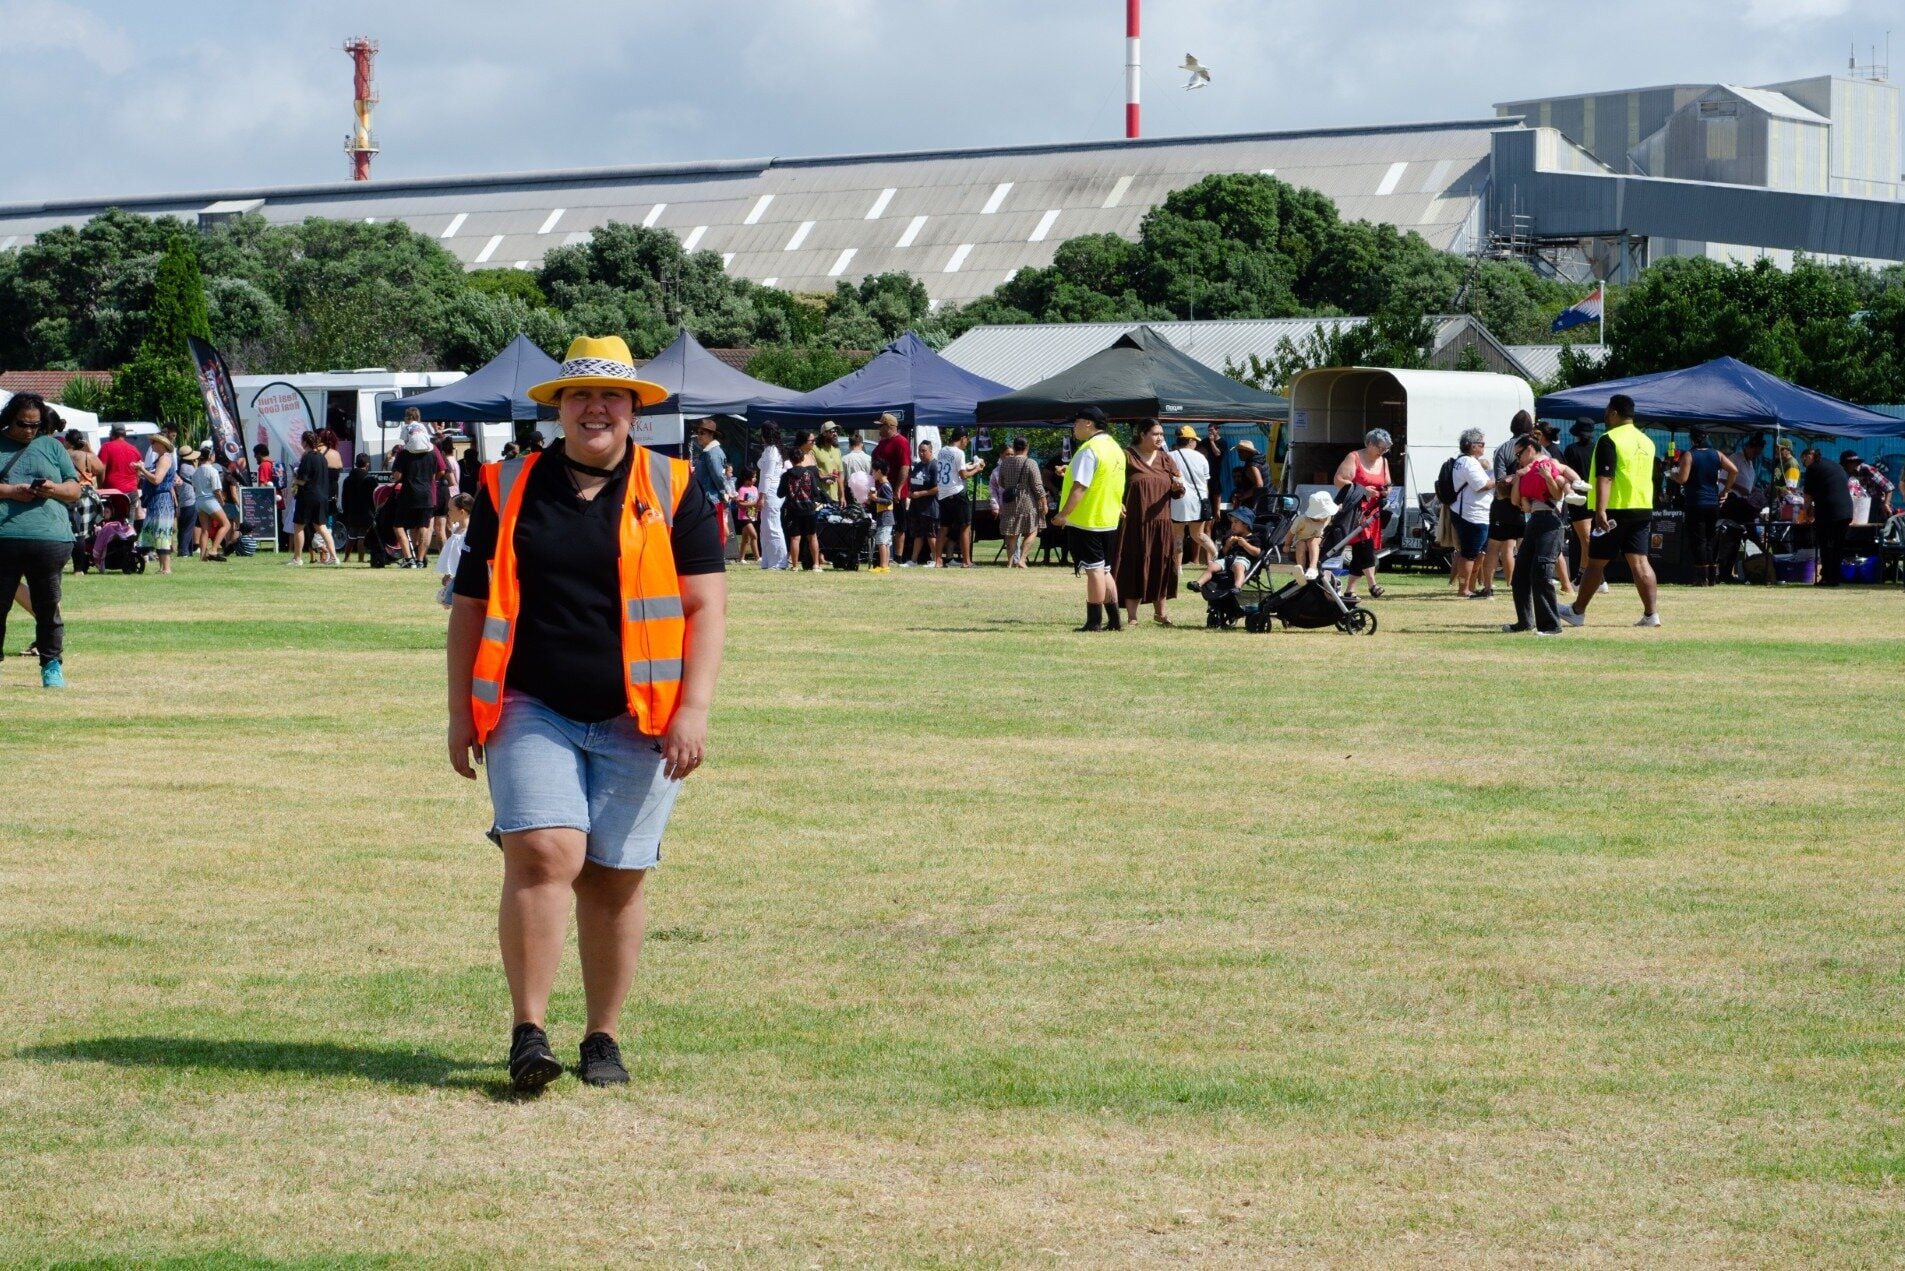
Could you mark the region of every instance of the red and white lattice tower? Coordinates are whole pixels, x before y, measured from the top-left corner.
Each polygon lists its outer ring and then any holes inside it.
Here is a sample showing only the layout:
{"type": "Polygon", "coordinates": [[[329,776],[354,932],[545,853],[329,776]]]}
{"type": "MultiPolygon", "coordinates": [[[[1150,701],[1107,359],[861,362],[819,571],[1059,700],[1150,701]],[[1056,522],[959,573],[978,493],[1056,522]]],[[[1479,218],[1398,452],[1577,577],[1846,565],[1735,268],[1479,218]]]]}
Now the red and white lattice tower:
{"type": "Polygon", "coordinates": [[[372,136],[372,109],[378,100],[373,84],[373,63],[379,47],[375,40],[359,36],[346,42],[342,48],[354,61],[354,101],[355,129],[346,139],[344,149],[351,159],[351,174],[354,181],[369,181],[371,157],[380,152],[372,136]]]}
{"type": "Polygon", "coordinates": [[[1140,0],[1126,0],[1127,23],[1126,46],[1126,138],[1137,139],[1140,134],[1140,0]]]}

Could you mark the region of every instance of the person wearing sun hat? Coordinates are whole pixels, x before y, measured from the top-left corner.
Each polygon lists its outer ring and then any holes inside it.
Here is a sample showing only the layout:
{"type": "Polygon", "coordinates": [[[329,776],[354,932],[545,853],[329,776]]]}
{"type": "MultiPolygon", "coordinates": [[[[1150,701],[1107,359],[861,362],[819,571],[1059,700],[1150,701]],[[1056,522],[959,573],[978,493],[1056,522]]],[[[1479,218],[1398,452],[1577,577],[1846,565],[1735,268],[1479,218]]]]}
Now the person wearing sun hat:
{"type": "Polygon", "coordinates": [[[578,1075],[593,1086],[628,1082],[618,1042],[621,1011],[632,983],[642,938],[644,878],[660,859],[661,840],[683,780],[701,765],[725,632],[724,556],[714,509],[687,464],[630,442],[636,410],[667,397],[665,388],[639,378],[621,337],[577,337],[555,378],[527,390],[533,401],[558,408],[561,440],[538,453],[484,466],[453,593],[448,642],[448,751],[453,768],[468,779],[483,764],[495,813],[489,836],[503,851],[500,948],[515,1014],[508,1068],[518,1091],[538,1090],[564,1071],[548,1042],[546,1012],[574,904],[587,1015],[578,1075]]]}

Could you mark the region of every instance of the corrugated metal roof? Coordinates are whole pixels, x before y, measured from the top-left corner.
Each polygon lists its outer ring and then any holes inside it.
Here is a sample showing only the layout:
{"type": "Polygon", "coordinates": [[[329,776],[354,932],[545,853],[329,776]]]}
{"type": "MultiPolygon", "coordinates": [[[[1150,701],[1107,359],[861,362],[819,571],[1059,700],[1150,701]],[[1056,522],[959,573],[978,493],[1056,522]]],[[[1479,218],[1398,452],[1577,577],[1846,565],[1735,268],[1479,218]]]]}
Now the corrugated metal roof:
{"type": "Polygon", "coordinates": [[[1048,265],[1061,242],[1084,233],[1111,232],[1135,239],[1142,217],[1168,194],[1214,173],[1264,171],[1332,198],[1345,218],[1391,223],[1445,249],[1467,249],[1489,170],[1491,134],[1502,122],[1489,119],[1386,127],[793,159],[779,159],[232,191],[0,207],[0,242],[82,221],[110,206],[191,219],[210,203],[263,199],[262,215],[277,224],[311,217],[402,222],[439,240],[468,267],[539,263],[545,252],[611,220],[667,228],[700,249],[731,255],[730,273],[790,290],[823,291],[874,273],[903,269],[922,280],[934,301],[962,301],[989,293],[1020,267],[1048,265]],[[543,231],[556,208],[564,210],[552,233],[543,231]],[[846,251],[853,252],[845,269],[833,271],[846,251]],[[992,212],[986,205],[1007,185],[992,212]]]}
{"type": "MultiPolygon", "coordinates": [[[[1538,383],[1550,382],[1559,372],[1561,351],[1566,345],[1509,345],[1507,350],[1525,369],[1531,379],[1538,383]]],[[[1598,360],[1605,356],[1608,347],[1600,344],[1574,344],[1577,353],[1591,360],[1598,360]]]]}
{"type": "MultiPolygon", "coordinates": [[[[976,327],[949,343],[940,355],[965,369],[1019,389],[1054,375],[1103,350],[1139,322],[1004,325],[976,327]]],[[[1242,367],[1250,355],[1268,359],[1285,339],[1299,346],[1316,330],[1364,325],[1368,318],[1340,317],[1198,321],[1163,321],[1147,323],[1188,356],[1222,373],[1228,365],[1242,367]]]]}
{"type": "Polygon", "coordinates": [[[1829,126],[1832,120],[1805,107],[1787,95],[1777,91],[1726,84],[1721,84],[1719,88],[1738,97],[1771,116],[1829,126]]]}

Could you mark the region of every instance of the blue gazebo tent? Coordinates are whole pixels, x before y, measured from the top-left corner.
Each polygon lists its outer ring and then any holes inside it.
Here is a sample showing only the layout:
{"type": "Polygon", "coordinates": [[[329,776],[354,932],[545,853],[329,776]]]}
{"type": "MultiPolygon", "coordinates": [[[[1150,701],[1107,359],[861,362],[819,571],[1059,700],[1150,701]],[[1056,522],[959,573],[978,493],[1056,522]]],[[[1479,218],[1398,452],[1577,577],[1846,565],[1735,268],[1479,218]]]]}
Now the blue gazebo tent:
{"type": "Polygon", "coordinates": [[[670,398],[645,409],[648,414],[678,414],[689,420],[719,415],[742,416],[754,405],[785,402],[800,395],[793,390],[752,378],[712,354],[684,329],[678,337],[639,369],[638,375],[669,390],[670,398]]]}
{"type": "Polygon", "coordinates": [[[811,392],[784,402],[754,405],[746,413],[751,426],[768,421],[804,428],[832,420],[843,429],[871,427],[882,413],[891,412],[900,418],[902,426],[973,424],[978,401],[1011,392],[1007,386],[969,372],[942,358],[911,330],[887,345],[864,367],[811,392]]]}
{"type": "Polygon", "coordinates": [[[1905,437],[1905,422],[1787,382],[1729,356],[1677,371],[1611,380],[1542,396],[1536,400],[1536,415],[1548,419],[1601,419],[1610,397],[1624,392],[1634,400],[1636,418],[1640,423],[1671,426],[1697,423],[1708,427],[1743,431],[1766,430],[1855,439],[1905,437]]]}
{"type": "Polygon", "coordinates": [[[492,360],[460,381],[414,396],[394,398],[380,405],[380,418],[386,422],[401,420],[408,409],[418,409],[423,420],[434,422],[482,422],[527,421],[555,417],[555,412],[530,400],[525,393],[529,387],[558,377],[562,367],[525,336],[520,334],[492,360]]]}

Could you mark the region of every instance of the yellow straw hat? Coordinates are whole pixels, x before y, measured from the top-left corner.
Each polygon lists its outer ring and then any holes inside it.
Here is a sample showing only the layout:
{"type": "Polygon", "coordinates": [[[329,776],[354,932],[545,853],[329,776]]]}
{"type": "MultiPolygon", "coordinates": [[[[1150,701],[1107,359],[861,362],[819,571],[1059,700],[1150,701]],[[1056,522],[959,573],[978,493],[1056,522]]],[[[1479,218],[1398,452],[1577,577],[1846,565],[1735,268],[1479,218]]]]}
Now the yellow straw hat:
{"type": "Polygon", "coordinates": [[[532,400],[545,405],[556,405],[562,389],[580,387],[618,387],[630,390],[639,408],[664,401],[670,394],[663,386],[637,377],[628,346],[620,336],[589,337],[581,336],[573,340],[566,352],[559,378],[530,387],[526,393],[532,400]]]}

